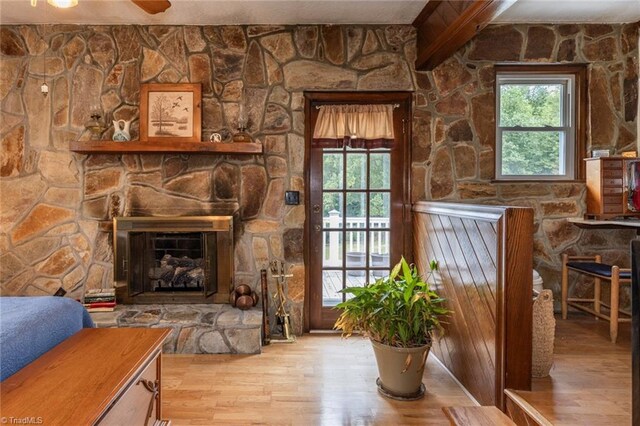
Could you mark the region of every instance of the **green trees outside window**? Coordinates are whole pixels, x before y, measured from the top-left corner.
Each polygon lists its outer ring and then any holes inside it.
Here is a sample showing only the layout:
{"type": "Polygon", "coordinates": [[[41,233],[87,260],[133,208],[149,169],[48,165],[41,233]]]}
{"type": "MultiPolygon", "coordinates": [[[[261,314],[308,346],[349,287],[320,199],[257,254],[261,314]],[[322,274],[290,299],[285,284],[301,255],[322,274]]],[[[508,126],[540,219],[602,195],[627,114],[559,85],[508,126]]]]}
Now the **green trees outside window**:
{"type": "Polygon", "coordinates": [[[506,84],[500,86],[500,127],[515,127],[542,128],[534,131],[504,131],[502,142],[502,175],[555,175],[564,173],[564,166],[561,162],[561,147],[564,137],[563,132],[544,130],[551,127],[556,128],[562,126],[561,94],[563,89],[562,85],[520,85],[506,84]]]}
{"type": "Polygon", "coordinates": [[[572,174],[573,146],[571,83],[571,78],[564,76],[547,76],[534,78],[535,76],[499,76],[498,81],[497,153],[499,157],[497,164],[498,178],[520,177],[561,178],[572,174]]]}
{"type": "Polygon", "coordinates": [[[357,192],[358,190],[367,191],[367,156],[369,163],[369,190],[374,191],[370,193],[370,204],[369,217],[383,217],[388,218],[390,214],[389,194],[390,186],[390,154],[386,152],[371,152],[368,156],[365,150],[354,150],[347,153],[346,166],[346,177],[344,173],[344,163],[342,154],[325,153],[323,161],[323,186],[325,190],[340,190],[344,188],[354,191],[349,193],[346,200],[342,200],[342,193],[325,193],[323,204],[323,216],[327,217],[332,210],[338,211],[342,217],[365,217],[367,200],[366,192],[357,192]]]}

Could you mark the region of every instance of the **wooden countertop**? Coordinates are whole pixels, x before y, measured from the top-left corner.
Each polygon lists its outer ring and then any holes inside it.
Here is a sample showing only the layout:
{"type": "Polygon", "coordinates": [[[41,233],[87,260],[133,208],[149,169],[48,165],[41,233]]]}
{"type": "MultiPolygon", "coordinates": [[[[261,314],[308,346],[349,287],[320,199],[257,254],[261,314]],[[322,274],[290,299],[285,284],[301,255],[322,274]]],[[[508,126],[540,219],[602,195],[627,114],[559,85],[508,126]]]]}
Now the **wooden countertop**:
{"type": "Polygon", "coordinates": [[[122,329],[83,329],[58,345],[1,383],[0,398],[2,402],[1,411],[2,418],[40,418],[43,424],[52,425],[72,425],[91,424],[96,421],[137,373],[143,370],[151,359],[160,352],[164,341],[170,333],[170,329],[124,328],[122,329]]]}

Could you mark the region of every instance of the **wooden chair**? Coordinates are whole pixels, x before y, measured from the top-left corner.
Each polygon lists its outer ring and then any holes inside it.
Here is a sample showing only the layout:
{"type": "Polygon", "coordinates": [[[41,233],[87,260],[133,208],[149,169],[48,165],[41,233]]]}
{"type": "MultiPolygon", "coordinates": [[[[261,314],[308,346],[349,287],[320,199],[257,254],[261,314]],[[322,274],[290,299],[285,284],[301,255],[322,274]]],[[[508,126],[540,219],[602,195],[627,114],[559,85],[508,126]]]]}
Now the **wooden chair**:
{"type": "Polygon", "coordinates": [[[563,253],[562,282],[562,318],[566,320],[568,305],[589,313],[596,317],[610,321],[610,336],[612,343],[616,343],[618,332],[618,323],[623,322],[630,322],[631,318],[630,312],[619,309],[620,285],[631,284],[631,270],[619,268],[615,265],[602,264],[600,255],[590,256],[570,256],[563,253]],[[594,295],[593,299],[585,298],[573,298],[568,296],[568,277],[569,269],[594,278],[594,295]],[[611,285],[610,294],[610,305],[604,303],[601,298],[601,280],[609,281],[611,285]],[[602,312],[602,306],[608,309],[609,316],[602,312]],[[584,305],[593,304],[592,308],[584,305]]]}

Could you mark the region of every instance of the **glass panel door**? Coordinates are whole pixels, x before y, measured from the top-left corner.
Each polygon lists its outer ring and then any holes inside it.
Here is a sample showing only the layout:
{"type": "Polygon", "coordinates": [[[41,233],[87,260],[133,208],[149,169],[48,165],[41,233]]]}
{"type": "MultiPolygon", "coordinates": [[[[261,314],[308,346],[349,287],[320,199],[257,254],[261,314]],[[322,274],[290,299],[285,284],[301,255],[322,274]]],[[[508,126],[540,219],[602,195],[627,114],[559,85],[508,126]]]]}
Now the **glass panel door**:
{"type": "MultiPolygon", "coordinates": [[[[340,148],[323,148],[311,144],[309,153],[308,208],[308,263],[309,273],[308,316],[310,329],[332,329],[340,311],[334,307],[348,296],[340,291],[346,287],[363,286],[387,275],[391,265],[396,263],[402,255],[410,256],[410,239],[405,230],[409,222],[405,215],[408,211],[408,166],[405,149],[411,130],[410,115],[410,98],[394,111],[394,129],[395,139],[390,148],[356,149],[347,146],[340,148]]],[[[315,107],[309,105],[311,127],[317,114],[315,107]]],[[[362,93],[354,96],[367,97],[362,93]]]]}
{"type": "Polygon", "coordinates": [[[370,151],[345,147],[341,149],[323,149],[322,214],[323,252],[322,267],[322,307],[332,307],[344,300],[345,295],[338,291],[347,286],[362,286],[384,275],[389,268],[389,240],[391,224],[390,211],[390,149],[370,151]]]}

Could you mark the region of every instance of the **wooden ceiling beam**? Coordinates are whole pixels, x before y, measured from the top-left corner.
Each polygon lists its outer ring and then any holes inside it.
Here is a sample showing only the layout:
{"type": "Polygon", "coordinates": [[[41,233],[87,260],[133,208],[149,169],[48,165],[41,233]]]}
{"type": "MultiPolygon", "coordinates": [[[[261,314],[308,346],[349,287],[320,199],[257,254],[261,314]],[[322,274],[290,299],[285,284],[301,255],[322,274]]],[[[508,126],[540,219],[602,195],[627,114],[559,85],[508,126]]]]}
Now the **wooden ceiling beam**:
{"type": "Polygon", "coordinates": [[[494,19],[511,6],[517,0],[479,0],[467,1],[445,0],[429,0],[413,23],[417,31],[417,52],[416,69],[420,71],[432,70],[451,56],[494,19]]]}

